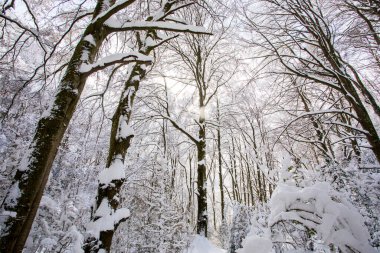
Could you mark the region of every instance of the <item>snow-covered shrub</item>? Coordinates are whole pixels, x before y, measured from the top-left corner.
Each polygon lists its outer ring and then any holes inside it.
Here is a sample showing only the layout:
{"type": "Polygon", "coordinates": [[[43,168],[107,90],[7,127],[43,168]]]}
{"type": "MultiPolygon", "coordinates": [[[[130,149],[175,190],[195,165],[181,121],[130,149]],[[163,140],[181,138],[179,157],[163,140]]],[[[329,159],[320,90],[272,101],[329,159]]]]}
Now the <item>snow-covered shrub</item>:
{"type": "Polygon", "coordinates": [[[40,101],[41,97],[38,92],[32,92],[30,88],[26,87],[23,91],[18,93],[18,96],[14,98],[14,96],[22,87],[23,83],[15,80],[23,79],[23,76],[16,73],[11,74],[3,69],[0,72],[0,162],[0,201],[2,202],[9,188],[19,162],[25,154],[24,148],[30,142],[35,124],[39,116],[38,111],[41,110],[40,101]]]}
{"type": "Polygon", "coordinates": [[[297,248],[302,247],[306,250],[315,250],[314,243],[322,244],[331,248],[338,248],[343,252],[364,252],[369,253],[374,251],[369,244],[370,236],[367,229],[364,224],[364,219],[353,205],[346,200],[340,193],[335,190],[326,182],[319,182],[311,186],[305,187],[290,186],[285,184],[278,185],[270,201],[270,207],[271,211],[268,223],[272,231],[273,242],[278,245],[289,244],[297,248]]]}
{"type": "Polygon", "coordinates": [[[270,231],[268,228],[268,221],[269,211],[268,205],[264,203],[264,204],[257,206],[253,212],[250,220],[251,222],[249,232],[247,236],[244,239],[242,243],[242,248],[235,251],[238,253],[267,253],[272,252],[273,245],[270,238],[270,231]]]}
{"type": "MultiPolygon", "coordinates": [[[[360,211],[352,203],[355,198],[349,195],[363,194],[358,191],[358,187],[351,187],[353,183],[358,183],[354,173],[348,177],[350,170],[337,165],[331,168],[317,168],[313,171],[308,170],[292,165],[290,158],[285,156],[279,177],[280,181],[268,204],[269,215],[264,212],[260,223],[258,217],[258,210],[254,211],[250,232],[243,242],[243,248],[238,250],[237,253],[258,252],[262,253],[277,252],[322,252],[326,253],[335,252],[350,253],[354,252],[367,253],[376,252],[370,244],[371,236],[366,225],[366,219],[360,211]],[[344,180],[345,186],[341,182],[339,191],[335,188],[337,179],[329,177],[329,173],[321,173],[321,170],[335,169],[334,175],[344,180]]],[[[359,187],[365,189],[367,187],[359,187]]]]}
{"type": "MultiPolygon", "coordinates": [[[[175,198],[172,198],[173,190],[168,176],[171,169],[164,157],[157,156],[153,154],[153,156],[139,156],[137,164],[151,161],[152,163],[146,164],[145,170],[135,174],[127,181],[126,188],[128,198],[126,202],[131,214],[127,221],[121,224],[114,239],[114,245],[118,245],[114,252],[127,253],[162,253],[181,252],[188,246],[190,237],[190,228],[187,222],[187,211],[177,204],[175,198]]],[[[134,153],[129,156],[134,156],[134,153]]]]}
{"type": "Polygon", "coordinates": [[[243,205],[235,204],[233,207],[233,215],[232,222],[230,230],[230,234],[228,252],[234,253],[237,249],[242,247],[242,242],[244,237],[245,238],[248,232],[250,221],[251,211],[249,207],[243,205]]]}
{"type": "Polygon", "coordinates": [[[344,163],[326,168],[322,168],[324,173],[323,172],[324,179],[329,181],[334,189],[336,189],[345,194],[346,198],[350,200],[364,218],[365,219],[365,223],[371,235],[371,246],[380,248],[380,235],[378,231],[380,230],[380,208],[378,208],[380,205],[379,190],[380,192],[380,175],[376,170],[366,169],[367,168],[373,168],[377,166],[370,163],[372,162],[362,158],[361,164],[354,160],[349,161],[344,163]]]}
{"type": "Polygon", "coordinates": [[[257,236],[253,235],[248,235],[244,240],[242,244],[243,248],[237,250],[236,252],[239,253],[271,253],[273,245],[271,240],[267,238],[257,236]]]}

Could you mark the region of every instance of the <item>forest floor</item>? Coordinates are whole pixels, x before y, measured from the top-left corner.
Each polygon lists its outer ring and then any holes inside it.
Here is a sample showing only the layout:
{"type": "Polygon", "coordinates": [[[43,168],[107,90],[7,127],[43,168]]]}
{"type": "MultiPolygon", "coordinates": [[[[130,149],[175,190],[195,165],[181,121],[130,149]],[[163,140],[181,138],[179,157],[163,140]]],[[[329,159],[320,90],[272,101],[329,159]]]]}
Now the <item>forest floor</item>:
{"type": "Polygon", "coordinates": [[[228,251],[219,248],[217,247],[211,242],[206,238],[202,236],[196,235],[193,241],[187,251],[184,252],[187,253],[225,253],[228,251]]]}

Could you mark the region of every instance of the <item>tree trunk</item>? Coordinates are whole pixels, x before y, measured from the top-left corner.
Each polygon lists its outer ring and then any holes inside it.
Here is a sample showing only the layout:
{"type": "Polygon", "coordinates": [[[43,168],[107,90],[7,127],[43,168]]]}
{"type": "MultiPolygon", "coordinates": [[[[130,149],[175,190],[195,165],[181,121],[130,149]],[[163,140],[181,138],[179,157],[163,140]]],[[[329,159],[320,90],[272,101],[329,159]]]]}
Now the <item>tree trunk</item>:
{"type": "Polygon", "coordinates": [[[198,204],[197,221],[197,234],[207,237],[207,226],[208,222],[207,205],[207,189],[206,166],[206,143],[205,120],[205,109],[203,105],[203,101],[201,96],[200,101],[199,130],[198,132],[199,136],[199,140],[197,144],[198,164],[197,173],[198,171],[197,182],[197,188],[198,192],[197,199],[198,204]]]}
{"type": "MultiPolygon", "coordinates": [[[[101,45],[107,34],[101,22],[92,22],[86,29],[81,40],[76,47],[67,67],[66,73],[61,81],[48,115],[42,117],[38,123],[33,140],[29,147],[25,157],[18,167],[13,183],[5,199],[2,213],[4,224],[0,240],[0,252],[21,252],[28,236],[37,211],[39,206],[42,195],[50,173],[51,167],[64,134],[69,123],[72,117],[81,94],[85,85],[88,75],[79,72],[79,68],[82,63],[92,63],[101,45]],[[85,36],[92,36],[96,43],[86,41],[85,36]],[[85,54],[88,54],[88,59],[83,60],[85,54]]],[[[102,9],[103,1],[98,0],[93,17],[94,20],[102,9]]]]}
{"type": "Polygon", "coordinates": [[[130,123],[135,96],[139,88],[140,82],[145,76],[146,72],[146,66],[142,64],[135,64],[130,72],[117,108],[112,119],[112,126],[110,138],[110,144],[106,166],[105,170],[100,173],[99,179],[99,183],[95,205],[90,224],[88,226],[88,232],[92,234],[86,241],[84,248],[85,252],[98,252],[102,250],[110,252],[113,235],[119,224],[129,217],[129,212],[125,209],[118,209],[120,202],[120,198],[119,193],[125,179],[124,170],[124,164],[127,152],[134,135],[130,123]],[[113,219],[116,215],[123,218],[115,220],[112,225],[100,229],[98,224],[106,222],[113,219]],[[117,163],[123,165],[119,169],[122,176],[111,177],[117,163]],[[105,206],[107,207],[107,213],[102,212],[105,206]],[[108,177],[107,180],[103,178],[108,177]]]}
{"type": "Polygon", "coordinates": [[[372,120],[356,88],[358,88],[364,97],[368,98],[370,103],[376,114],[380,117],[380,108],[371,94],[366,92],[367,91],[358,74],[354,68],[348,64],[344,62],[338,51],[335,48],[331,38],[320,25],[319,23],[313,20],[309,22],[302,14],[302,10],[300,13],[293,14],[298,17],[308,31],[318,42],[319,46],[322,51],[324,56],[330,64],[335,73],[335,78],[341,87],[340,91],[351,104],[358,118],[358,120],[364,130],[368,132],[366,136],[379,163],[380,161],[380,139],[372,120]],[[353,73],[354,77],[350,76],[346,68],[349,68],[353,73]]]}
{"type": "MultiPolygon", "coordinates": [[[[100,174],[95,207],[88,228],[88,232],[92,235],[87,239],[83,249],[87,252],[99,252],[103,250],[110,253],[113,235],[120,223],[126,220],[129,216],[129,212],[126,208],[118,209],[120,202],[120,198],[119,194],[125,179],[124,165],[127,152],[134,134],[130,122],[135,96],[139,89],[141,80],[145,78],[146,72],[146,64],[142,64],[136,63],[130,71],[126,82],[117,108],[112,119],[112,124],[109,149],[106,167],[100,174]],[[120,216],[111,225],[103,228],[99,228],[99,224],[111,219],[116,216],[120,216]],[[120,164],[119,172],[123,175],[112,178],[112,174],[116,164],[120,164]],[[105,205],[107,208],[107,213],[102,212],[105,205]],[[102,177],[107,177],[109,180],[102,180],[102,177]]],[[[138,36],[139,46],[139,53],[148,56],[155,46],[148,46],[147,41],[154,40],[154,32],[148,32],[142,42],[138,36]]]]}
{"type": "MultiPolygon", "coordinates": [[[[131,69],[116,111],[112,119],[112,126],[110,140],[110,145],[106,167],[101,173],[99,177],[99,183],[96,204],[88,229],[91,234],[83,248],[87,252],[98,252],[103,251],[110,252],[113,235],[120,223],[129,217],[129,212],[126,208],[118,209],[119,205],[119,193],[123,184],[125,179],[124,166],[125,159],[133,134],[133,129],[129,126],[135,97],[141,81],[146,76],[146,64],[140,64],[136,63],[131,69]],[[120,164],[119,175],[113,178],[112,174],[116,164],[120,164]],[[99,228],[99,224],[110,223],[109,219],[114,222],[108,226],[99,228]],[[103,211],[106,205],[106,213],[103,211]],[[104,177],[109,180],[103,180],[104,177]]],[[[149,29],[142,40],[138,32],[137,39],[139,49],[139,53],[148,56],[153,49],[165,41],[159,38],[154,30],[149,29]]],[[[176,1],[169,1],[162,5],[155,18],[149,17],[147,21],[161,21],[172,12],[172,8],[176,1]]],[[[165,148],[164,146],[166,156],[166,146],[165,133],[164,131],[165,148]]],[[[173,174],[172,188],[174,186],[174,180],[175,174],[173,174]]]]}
{"type": "Polygon", "coordinates": [[[220,115],[219,104],[219,100],[217,100],[217,119],[218,125],[217,134],[217,138],[218,158],[218,163],[219,169],[218,173],[219,177],[219,185],[221,204],[221,214],[222,222],[223,222],[225,218],[224,217],[225,213],[224,212],[225,207],[224,204],[224,197],[223,182],[222,163],[221,141],[220,121],[220,115]]]}
{"type": "Polygon", "coordinates": [[[246,154],[246,158],[247,174],[247,185],[249,192],[251,204],[253,206],[255,205],[254,200],[253,188],[252,183],[252,179],[250,166],[248,160],[249,162],[248,158],[248,154],[246,154]]]}

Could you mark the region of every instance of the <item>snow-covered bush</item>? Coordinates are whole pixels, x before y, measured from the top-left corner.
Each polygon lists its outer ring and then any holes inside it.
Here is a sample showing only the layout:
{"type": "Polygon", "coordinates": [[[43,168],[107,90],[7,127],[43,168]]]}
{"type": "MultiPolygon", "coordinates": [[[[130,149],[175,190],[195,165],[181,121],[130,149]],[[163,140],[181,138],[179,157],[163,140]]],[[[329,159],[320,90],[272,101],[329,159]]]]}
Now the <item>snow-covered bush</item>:
{"type": "MultiPolygon", "coordinates": [[[[261,223],[257,221],[259,212],[255,212],[252,221],[250,232],[243,242],[243,248],[238,250],[237,253],[258,252],[262,253],[277,252],[319,252],[367,253],[376,252],[370,244],[371,237],[366,226],[364,217],[354,205],[347,194],[348,190],[342,187],[339,192],[328,182],[319,179],[329,180],[329,178],[320,174],[318,168],[314,171],[307,171],[302,168],[293,166],[289,158],[285,156],[280,176],[280,182],[274,192],[268,204],[269,215],[262,215],[261,223]]],[[[336,166],[335,169],[341,168],[336,166]]]]}
{"type": "Polygon", "coordinates": [[[253,212],[250,221],[251,223],[249,232],[247,236],[242,243],[242,248],[235,251],[238,253],[267,253],[272,252],[272,248],[273,246],[272,242],[270,238],[270,231],[268,228],[268,223],[269,209],[267,204],[263,204],[257,206],[253,212]]]}
{"type": "MultiPolygon", "coordinates": [[[[137,164],[151,162],[145,165],[145,170],[135,174],[127,181],[126,188],[127,195],[128,193],[127,205],[131,211],[131,214],[127,221],[121,224],[115,237],[115,245],[118,245],[117,252],[134,253],[162,253],[181,252],[189,245],[189,239],[190,227],[187,221],[187,211],[177,204],[175,198],[172,198],[173,190],[168,176],[172,168],[168,166],[167,159],[159,155],[153,153],[152,156],[138,156],[137,164]]],[[[130,156],[133,157],[135,154],[131,152],[130,156]]]]}
{"type": "Polygon", "coordinates": [[[335,190],[326,182],[319,182],[311,186],[305,187],[290,186],[285,184],[278,185],[270,201],[270,205],[271,212],[269,218],[268,224],[271,229],[273,242],[278,245],[291,245],[295,248],[304,247],[305,250],[315,250],[314,243],[322,244],[333,249],[338,248],[343,252],[374,252],[369,243],[370,236],[367,229],[364,224],[364,219],[353,205],[346,200],[340,193],[335,190]]]}
{"type": "Polygon", "coordinates": [[[375,171],[377,170],[366,169],[366,167],[372,168],[377,166],[372,164],[370,160],[362,159],[361,164],[354,160],[349,161],[339,165],[331,166],[328,168],[322,168],[327,171],[323,173],[325,180],[329,180],[333,188],[336,189],[345,194],[346,198],[350,200],[354,206],[358,208],[358,210],[365,220],[365,224],[370,232],[371,238],[371,247],[380,248],[380,236],[379,232],[380,226],[380,209],[378,208],[380,204],[379,192],[380,188],[380,174],[375,171]]]}
{"type": "Polygon", "coordinates": [[[377,252],[369,245],[370,235],[364,223],[364,218],[358,211],[342,194],[335,190],[327,182],[317,182],[314,185],[303,187],[280,184],[276,189],[269,203],[270,213],[268,220],[268,227],[260,229],[260,225],[257,221],[253,220],[250,232],[243,242],[243,248],[236,251],[239,253],[267,253],[272,252],[273,245],[275,252],[287,252],[291,250],[301,250],[301,252],[333,252],[337,251],[345,253],[359,252],[364,253],[377,252]]]}
{"type": "Polygon", "coordinates": [[[238,248],[241,248],[242,244],[243,238],[245,238],[249,231],[248,232],[250,221],[251,211],[249,207],[243,205],[235,204],[233,207],[233,215],[232,222],[230,230],[230,235],[228,248],[228,252],[234,253],[238,248]]]}

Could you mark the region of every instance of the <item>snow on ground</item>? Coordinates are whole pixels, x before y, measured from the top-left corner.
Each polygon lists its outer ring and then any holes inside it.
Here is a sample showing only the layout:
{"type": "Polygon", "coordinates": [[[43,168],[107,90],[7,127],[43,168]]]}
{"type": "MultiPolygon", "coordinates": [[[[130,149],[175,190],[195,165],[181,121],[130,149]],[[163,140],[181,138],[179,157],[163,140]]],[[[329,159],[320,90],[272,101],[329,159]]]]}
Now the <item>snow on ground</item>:
{"type": "Polygon", "coordinates": [[[184,253],[226,253],[226,250],[221,249],[212,244],[208,239],[202,236],[196,235],[190,246],[184,253]]]}
{"type": "Polygon", "coordinates": [[[272,242],[268,239],[252,235],[253,236],[246,236],[248,237],[243,240],[243,248],[237,250],[237,253],[268,253],[272,252],[272,242]]]}

